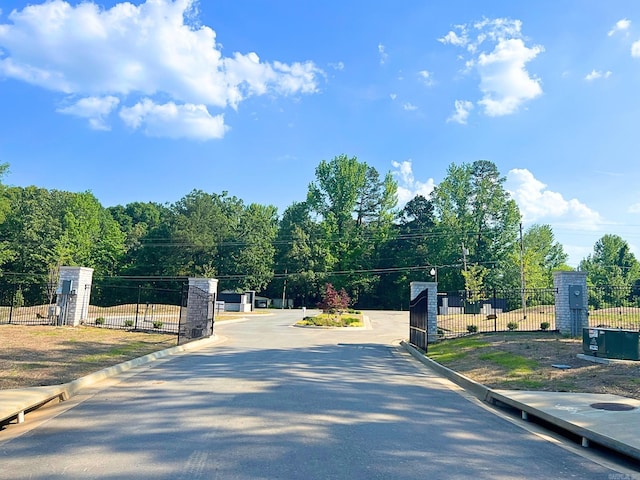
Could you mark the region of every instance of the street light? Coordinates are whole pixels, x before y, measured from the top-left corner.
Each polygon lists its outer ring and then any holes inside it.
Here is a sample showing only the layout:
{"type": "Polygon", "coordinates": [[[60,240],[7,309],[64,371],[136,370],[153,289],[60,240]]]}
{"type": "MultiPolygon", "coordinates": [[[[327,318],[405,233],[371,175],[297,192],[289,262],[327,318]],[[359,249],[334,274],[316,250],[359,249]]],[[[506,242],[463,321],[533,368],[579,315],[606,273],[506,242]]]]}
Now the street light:
{"type": "Polygon", "coordinates": [[[436,283],[438,282],[437,273],[437,269],[436,267],[432,267],[429,272],[434,278],[436,283]]]}

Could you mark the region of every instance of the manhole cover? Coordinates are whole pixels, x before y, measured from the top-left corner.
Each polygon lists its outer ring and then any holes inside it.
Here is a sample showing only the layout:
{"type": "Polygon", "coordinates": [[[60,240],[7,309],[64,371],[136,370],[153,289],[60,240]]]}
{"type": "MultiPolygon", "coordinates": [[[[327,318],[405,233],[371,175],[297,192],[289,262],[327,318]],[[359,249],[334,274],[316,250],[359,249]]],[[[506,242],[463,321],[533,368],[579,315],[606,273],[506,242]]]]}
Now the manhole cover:
{"type": "Polygon", "coordinates": [[[637,407],[622,403],[610,402],[603,402],[601,403],[594,403],[590,405],[592,408],[597,409],[609,411],[628,411],[633,410],[637,407]]]}

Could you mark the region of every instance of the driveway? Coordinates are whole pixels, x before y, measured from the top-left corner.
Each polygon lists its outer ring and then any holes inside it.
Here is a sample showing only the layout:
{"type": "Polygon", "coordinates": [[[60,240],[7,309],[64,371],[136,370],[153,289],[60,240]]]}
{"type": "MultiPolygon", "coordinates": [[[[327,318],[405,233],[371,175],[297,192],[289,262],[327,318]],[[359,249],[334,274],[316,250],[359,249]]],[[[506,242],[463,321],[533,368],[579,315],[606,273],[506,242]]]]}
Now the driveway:
{"type": "Polygon", "coordinates": [[[337,330],[297,328],[291,326],[301,315],[301,311],[282,311],[245,321],[215,325],[221,342],[149,365],[85,395],[84,401],[60,413],[19,437],[3,443],[0,431],[0,479],[44,478],[87,479],[397,479],[553,479],[571,478],[607,480],[621,475],[529,433],[466,398],[445,381],[415,361],[396,344],[408,333],[408,313],[370,312],[371,329],[337,330]]]}

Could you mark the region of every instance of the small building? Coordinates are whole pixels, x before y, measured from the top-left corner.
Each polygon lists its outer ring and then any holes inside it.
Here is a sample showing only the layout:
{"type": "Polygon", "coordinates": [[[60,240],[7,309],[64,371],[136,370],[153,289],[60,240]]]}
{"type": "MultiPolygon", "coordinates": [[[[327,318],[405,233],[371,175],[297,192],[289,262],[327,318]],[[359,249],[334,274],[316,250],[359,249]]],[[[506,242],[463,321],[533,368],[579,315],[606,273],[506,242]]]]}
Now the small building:
{"type": "Polygon", "coordinates": [[[253,304],[252,300],[255,296],[255,292],[249,292],[241,293],[224,291],[218,294],[217,301],[224,302],[224,311],[229,312],[249,312],[253,311],[253,304]]]}

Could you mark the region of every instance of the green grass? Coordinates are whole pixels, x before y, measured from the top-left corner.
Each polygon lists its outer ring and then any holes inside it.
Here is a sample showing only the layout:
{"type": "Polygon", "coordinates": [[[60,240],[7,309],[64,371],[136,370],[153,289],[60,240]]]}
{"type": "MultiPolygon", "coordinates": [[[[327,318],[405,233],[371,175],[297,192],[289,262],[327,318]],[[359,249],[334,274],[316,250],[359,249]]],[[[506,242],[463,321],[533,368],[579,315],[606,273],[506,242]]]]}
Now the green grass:
{"type": "Polygon", "coordinates": [[[132,342],[134,343],[112,348],[108,351],[96,354],[88,355],[78,358],[77,362],[88,363],[100,363],[110,359],[116,359],[120,357],[128,356],[140,350],[143,351],[148,348],[148,344],[141,342],[132,342]]]}
{"type": "Polygon", "coordinates": [[[48,368],[49,366],[48,364],[40,363],[25,363],[20,365],[20,368],[24,370],[31,370],[44,368],[48,368]]]}
{"type": "Polygon", "coordinates": [[[445,364],[466,357],[470,351],[475,349],[489,346],[490,344],[482,341],[476,338],[459,338],[430,345],[428,351],[428,356],[437,362],[445,364]]]}
{"type": "Polygon", "coordinates": [[[479,360],[487,361],[500,366],[506,369],[509,375],[523,375],[532,374],[538,366],[538,363],[534,361],[518,355],[513,354],[509,352],[497,351],[487,353],[478,355],[479,360]]]}

